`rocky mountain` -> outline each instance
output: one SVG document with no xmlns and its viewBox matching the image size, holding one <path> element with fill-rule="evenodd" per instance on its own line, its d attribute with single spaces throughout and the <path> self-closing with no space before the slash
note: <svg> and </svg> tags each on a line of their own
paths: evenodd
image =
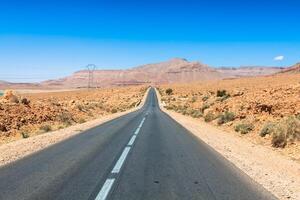
<svg viewBox="0 0 300 200">
<path fill-rule="evenodd" d="M 175 58 L 168 61 L 159 63 L 151 64 L 144 65 L 125 70 L 98 70 L 94 71 L 93 76 L 93 86 L 102 87 L 114 85 L 138 85 L 147 83 L 158 84 L 168 83 L 183 82 L 190 82 L 194 81 L 207 80 L 220 79 L 223 77 L 222 74 L 215 69 L 208 67 L 208 66 L 198 62 L 190 62 L 184 59 Z M 59 87 L 63 86 L 70 87 L 86 87 L 88 83 L 89 72 L 86 70 L 76 72 L 70 76 L 62 79 L 56 80 L 46 81 L 41 84 L 48 86 Z"/>
</svg>

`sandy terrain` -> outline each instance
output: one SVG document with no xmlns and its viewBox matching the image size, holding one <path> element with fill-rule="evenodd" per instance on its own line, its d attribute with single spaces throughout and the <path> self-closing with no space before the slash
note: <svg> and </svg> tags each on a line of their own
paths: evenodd
<svg viewBox="0 0 300 200">
<path fill-rule="evenodd" d="M 300 163 L 286 156 L 280 154 L 269 146 L 258 145 L 248 140 L 245 140 L 241 135 L 230 132 L 223 131 L 216 127 L 204 122 L 202 119 L 198 119 L 183 115 L 164 108 L 165 104 L 161 103 L 160 105 L 161 109 L 181 124 L 200 139 L 205 142 L 243 171 L 253 179 L 275 195 L 280 199 L 300 199 Z M 159 99 L 161 98 L 158 93 Z"/>
<path fill-rule="evenodd" d="M 139 105 L 147 87 L 139 86 L 137 87 L 124 87 L 90 90 L 81 90 L 71 91 L 24 94 L 16 94 L 13 92 L 7 92 L 7 94 L 0 98 L 0 144 L 1 144 L 24 138 L 32 137 L 32 136 L 68 127 L 75 124 L 82 123 L 108 115 L 120 112 L 123 112 Z"/>
<path fill-rule="evenodd" d="M 265 77 L 235 79 L 231 80 L 214 81 L 190 84 L 177 84 L 160 86 L 160 90 L 162 97 L 167 109 L 197 118 L 205 119 L 209 123 L 217 126 L 223 130 L 233 132 L 254 143 L 263 145 L 276 147 L 277 151 L 294 159 L 300 161 L 300 86 L 300 74 L 292 75 L 281 75 Z M 174 91 L 168 96 L 165 92 L 169 87 Z"/>
<path fill-rule="evenodd" d="M 77 124 L 64 129 L 59 130 L 42 134 L 32 137 L 4 144 L 0 145 L 0 166 L 10 163 L 16 160 L 38 151 L 51 145 L 68 138 L 77 134 L 79 134 L 86 130 L 102 124 L 108 121 L 124 115 L 128 113 L 136 110 L 141 108 L 145 102 L 147 95 L 149 90 L 147 90 L 143 97 L 139 106 L 135 107 L 123 112 L 120 112 L 104 116 L 101 117 L 82 124 Z"/>
</svg>

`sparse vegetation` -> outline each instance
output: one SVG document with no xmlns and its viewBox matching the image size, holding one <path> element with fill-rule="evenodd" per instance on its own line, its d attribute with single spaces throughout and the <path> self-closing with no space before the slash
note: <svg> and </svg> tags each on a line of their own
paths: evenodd
<svg viewBox="0 0 300 200">
<path fill-rule="evenodd" d="M 293 143 L 300 140 L 300 121 L 297 117 L 293 116 L 291 116 L 282 120 L 271 129 L 269 134 L 273 135 L 272 136 L 272 144 L 274 147 L 278 147 L 282 148 L 286 146 L 289 143 Z"/>
<path fill-rule="evenodd" d="M 171 95 L 173 93 L 173 89 L 169 88 L 168 89 L 167 88 L 165 92 L 167 95 Z"/>
<path fill-rule="evenodd" d="M 81 117 L 78 121 L 78 123 L 80 123 L 81 124 L 86 122 L 86 120 L 82 118 Z"/>
<path fill-rule="evenodd" d="M 27 138 L 29 137 L 29 133 L 25 131 L 22 131 L 21 134 L 22 138 L 26 139 Z"/>
<path fill-rule="evenodd" d="M 239 124 L 235 126 L 235 130 L 236 132 L 240 132 L 242 134 L 246 134 L 253 130 L 254 129 L 254 125 L 250 123 L 243 123 Z"/>
<path fill-rule="evenodd" d="M 265 77 L 243 78 L 214 81 L 201 83 L 177 84 L 173 84 L 161 86 L 162 97 L 166 99 L 166 107 L 175 111 L 189 115 L 194 116 L 193 110 L 199 110 L 201 114 L 197 113 L 197 117 L 202 115 L 205 121 L 214 121 L 220 125 L 227 123 L 226 130 L 230 128 L 244 134 L 252 131 L 256 134 L 250 134 L 245 138 L 249 138 L 258 143 L 268 144 L 268 142 L 275 147 L 281 147 L 296 148 L 292 152 L 299 152 L 300 148 L 300 142 L 297 125 L 300 120 L 299 82 L 300 74 L 287 75 L 273 77 Z M 168 96 L 164 91 L 169 88 L 173 88 L 172 96 Z M 226 110 L 234 115 L 234 116 L 224 112 Z M 213 112 L 217 116 L 211 116 Z M 167 101 L 172 98 L 176 100 Z M 187 104 L 187 108 L 182 107 Z M 214 119 L 218 116 L 217 120 Z M 263 140 L 261 137 L 265 137 Z"/>
<path fill-rule="evenodd" d="M 219 117 L 218 124 L 220 125 L 234 120 L 235 118 L 235 114 L 232 112 L 230 112 L 226 111 L 226 112 L 220 115 Z"/>
<path fill-rule="evenodd" d="M 202 98 L 202 102 L 203 100 L 204 102 L 208 100 L 209 98 L 209 96 L 203 96 Z"/>
<path fill-rule="evenodd" d="M 223 97 L 228 95 L 226 90 L 217 90 L 217 92 L 216 96 L 219 97 Z"/>
<path fill-rule="evenodd" d="M 208 112 L 204 117 L 205 122 L 210 122 L 216 119 L 217 118 L 212 112 Z"/>
<path fill-rule="evenodd" d="M 210 107 L 210 105 L 206 103 L 204 104 L 203 104 L 201 108 L 201 112 L 204 113 L 204 111 Z"/>
<path fill-rule="evenodd" d="M 199 118 L 203 116 L 203 114 L 198 110 L 193 110 L 193 112 L 191 114 L 192 117 L 195 118 Z"/>
<path fill-rule="evenodd" d="M 193 103 L 197 101 L 197 97 L 195 96 L 193 96 L 191 100 L 192 104 Z"/>
<path fill-rule="evenodd" d="M 72 115 L 69 113 L 64 112 L 58 115 L 58 120 L 64 124 L 65 126 L 69 126 L 72 125 L 73 119 Z"/>
<path fill-rule="evenodd" d="M 47 124 L 48 125 L 43 125 L 39 127 L 41 128 L 39 128 L 41 131 L 47 133 L 45 132 L 49 132 L 52 131 L 52 127 L 51 126 Z"/>
<path fill-rule="evenodd" d="M 112 110 L 111 108 L 111 113 L 117 113 L 119 111 L 115 108 L 113 108 Z"/>
<path fill-rule="evenodd" d="M 260 136 L 263 137 L 265 137 L 267 135 L 271 135 L 272 131 L 273 132 L 276 125 L 277 124 L 273 123 L 268 122 L 268 123 L 264 125 L 260 132 Z"/>
</svg>

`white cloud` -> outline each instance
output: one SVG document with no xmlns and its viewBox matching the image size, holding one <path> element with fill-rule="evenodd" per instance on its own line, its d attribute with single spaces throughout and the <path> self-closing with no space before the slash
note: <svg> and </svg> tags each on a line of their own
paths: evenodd
<svg viewBox="0 0 300 200">
<path fill-rule="evenodd" d="M 277 56 L 273 59 L 276 61 L 280 61 L 284 60 L 284 56 L 280 55 L 281 56 Z"/>
</svg>

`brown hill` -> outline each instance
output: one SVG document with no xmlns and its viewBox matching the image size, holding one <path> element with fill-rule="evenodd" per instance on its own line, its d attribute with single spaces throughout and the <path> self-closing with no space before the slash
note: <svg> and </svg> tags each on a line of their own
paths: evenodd
<svg viewBox="0 0 300 200">
<path fill-rule="evenodd" d="M 93 76 L 93 87 L 102 87 L 114 85 L 139 85 L 148 83 L 157 84 L 165 83 L 186 82 L 196 81 L 203 80 L 211 80 L 218 79 L 222 78 L 222 74 L 216 70 L 198 62 L 188 62 L 186 59 L 175 58 L 168 61 L 154 64 L 149 64 L 125 70 L 98 70 L 94 71 Z M 41 83 L 46 86 L 61 87 L 61 86 L 68 87 L 86 87 L 88 82 L 88 71 L 86 70 L 76 72 L 70 76 L 62 79 L 56 80 L 46 81 Z"/>
</svg>

